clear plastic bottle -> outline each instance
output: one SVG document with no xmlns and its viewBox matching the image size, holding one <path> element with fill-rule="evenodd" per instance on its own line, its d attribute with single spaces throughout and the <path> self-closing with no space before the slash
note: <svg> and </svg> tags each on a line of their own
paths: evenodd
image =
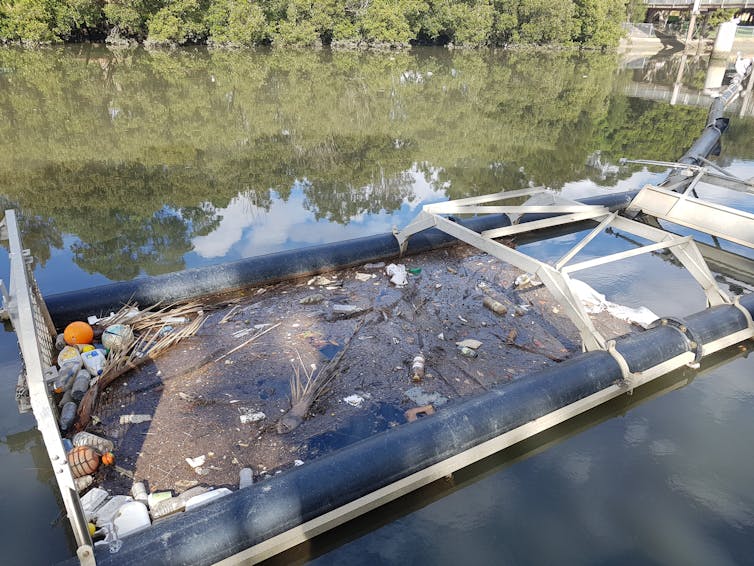
<svg viewBox="0 0 754 566">
<path fill-rule="evenodd" d="M 64 363 L 58 372 L 58 374 L 54 381 L 54 389 L 55 393 L 62 393 L 68 389 L 69 389 L 77 375 L 78 371 L 82 367 L 74 362 L 71 363 Z"/>
<path fill-rule="evenodd" d="M 131 492 L 134 500 L 140 501 L 145 504 L 148 500 L 148 495 L 145 486 L 143 482 L 134 482 L 132 486 Z"/>
<path fill-rule="evenodd" d="M 109 440 L 89 432 L 83 431 L 73 435 L 72 441 L 74 446 L 90 446 L 96 449 L 103 454 L 114 450 L 114 446 L 113 442 Z"/>
<path fill-rule="evenodd" d="M 77 404 L 72 401 L 65 404 L 61 412 L 59 421 L 61 430 L 66 433 L 72 425 L 75 420 L 77 412 Z"/>
<path fill-rule="evenodd" d="M 175 497 L 162 501 L 155 505 L 151 512 L 153 519 L 157 519 L 166 516 L 184 509 L 187 501 L 196 495 L 200 495 L 208 491 L 208 488 L 201 486 L 195 486 Z"/>
<path fill-rule="evenodd" d="M 88 371 L 83 369 L 78 372 L 74 381 L 71 387 L 71 395 L 74 401 L 80 402 L 87 390 L 88 390 L 91 377 Z"/>
</svg>

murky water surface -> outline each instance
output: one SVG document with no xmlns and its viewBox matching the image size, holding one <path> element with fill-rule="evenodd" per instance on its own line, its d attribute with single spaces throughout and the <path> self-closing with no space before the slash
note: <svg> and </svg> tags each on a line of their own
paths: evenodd
<svg viewBox="0 0 754 566">
<path fill-rule="evenodd" d="M 39 260 L 35 273 L 45 294 L 386 231 L 407 223 L 425 203 L 535 185 L 547 185 L 572 196 L 631 189 L 661 176 L 638 166 L 618 167 L 620 156 L 669 160 L 679 157 L 704 125 L 706 107 L 668 104 L 677 83 L 681 101 L 694 102 L 705 82 L 705 61 L 688 60 L 684 77 L 677 77 L 680 58 L 646 59 L 606 55 L 449 52 L 429 49 L 398 54 L 170 51 L 111 51 L 86 46 L 35 51 L 0 50 L 0 205 L 20 209 L 26 244 Z M 751 490 L 754 393 L 751 364 L 739 350 L 706 361 L 700 373 L 678 372 L 631 400 L 621 400 L 456 475 L 454 483 L 424 490 L 287 557 L 324 563 L 745 564 L 754 556 L 754 497 Z M 0 334 L 0 493 L 4 563 L 42 564 L 64 559 L 73 552 L 65 521 L 60 521 L 54 481 L 31 416 L 16 414 L 13 393 L 20 365 L 13 333 Z M 583 276 L 611 300 L 674 316 L 702 309 L 702 297 L 680 269 L 656 257 L 648 256 Z M 744 177 L 754 176 L 754 121 L 738 106 L 718 162 Z M 527 250 L 543 259 L 559 256 L 574 236 L 547 245 L 531 244 Z M 606 235 L 597 245 L 601 254 L 630 245 L 617 235 Z M 7 280 L 7 251 L 0 252 L 0 276 Z"/>
</svg>

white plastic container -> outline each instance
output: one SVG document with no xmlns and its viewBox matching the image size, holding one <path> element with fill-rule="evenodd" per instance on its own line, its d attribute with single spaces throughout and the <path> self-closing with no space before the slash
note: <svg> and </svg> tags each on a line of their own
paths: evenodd
<svg viewBox="0 0 754 566">
<path fill-rule="evenodd" d="M 240 474 L 239 489 L 242 489 L 249 486 L 253 485 L 253 472 L 251 468 L 244 468 L 240 470 Z"/>
<path fill-rule="evenodd" d="M 102 374 L 106 360 L 105 356 L 102 350 L 95 349 L 81 354 L 81 357 L 84 365 L 93 378 Z"/>
<path fill-rule="evenodd" d="M 119 507 L 113 518 L 112 524 L 118 538 L 121 538 L 149 527 L 151 523 L 148 510 L 144 504 L 138 501 L 131 501 Z"/>
<path fill-rule="evenodd" d="M 95 487 L 80 498 L 82 510 L 87 520 L 92 520 L 95 515 L 97 510 L 105 501 L 109 496 L 108 492 L 103 489 Z"/>
<path fill-rule="evenodd" d="M 133 497 L 122 495 L 115 495 L 100 507 L 99 507 L 95 513 L 95 522 L 96 526 L 101 527 L 107 523 L 112 523 L 116 515 L 122 506 L 133 501 Z"/>
<path fill-rule="evenodd" d="M 204 505 L 216 499 L 223 497 L 232 493 L 230 489 L 223 487 L 221 487 L 190 498 L 186 501 L 185 508 L 187 512 L 193 509 Z"/>
</svg>

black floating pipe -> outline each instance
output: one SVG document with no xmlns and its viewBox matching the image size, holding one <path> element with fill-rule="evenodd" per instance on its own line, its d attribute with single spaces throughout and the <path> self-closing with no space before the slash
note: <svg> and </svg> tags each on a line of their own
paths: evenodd
<svg viewBox="0 0 754 566">
<path fill-rule="evenodd" d="M 584 354 L 474 398 L 445 407 L 433 416 L 383 432 L 323 457 L 196 509 L 176 516 L 126 538 L 119 552 L 111 554 L 106 547 L 95 547 L 96 562 L 101 565 L 146 564 L 210 564 L 239 552 L 421 470 L 618 383 L 622 378 L 619 366 L 611 355 L 602 350 Z M 641 371 L 693 350 L 688 334 L 699 338 L 705 344 L 746 328 L 748 320 L 738 308 L 729 305 L 709 308 L 685 319 L 686 333 L 671 325 L 658 327 L 618 340 L 617 347 L 632 371 Z M 741 305 L 754 315 L 754 294 L 741 298 Z"/>
<path fill-rule="evenodd" d="M 198 268 L 152 277 L 139 278 L 45 297 L 45 301 L 55 323 L 61 327 L 74 320 L 86 319 L 87 315 L 101 315 L 129 301 L 144 305 L 190 299 L 222 292 L 227 292 L 375 261 L 385 260 L 399 256 L 399 246 L 393 234 L 379 234 L 350 240 L 257 256 L 233 262 Z M 457 242 L 455 238 L 435 229 L 429 229 L 410 237 L 409 254 L 418 254 Z M 610 209 L 625 208 L 636 193 L 624 192 L 581 199 L 584 204 L 605 206 Z M 463 224 L 478 232 L 509 225 L 511 220 L 505 215 L 489 215 L 466 220 Z"/>
<path fill-rule="evenodd" d="M 702 133 L 680 159 L 679 163 L 690 165 L 703 165 L 706 158 L 716 152 L 719 146 L 722 134 L 728 129 L 729 119 L 724 117 L 725 108 L 738 94 L 742 83 L 746 78 L 751 76 L 751 65 L 745 75 L 736 74 L 730 84 L 711 104 L 707 116 L 707 124 Z M 682 192 L 691 181 L 689 177 L 683 175 L 679 170 L 675 170 L 665 181 L 662 185 L 673 185 L 681 182 L 674 190 Z"/>
</svg>

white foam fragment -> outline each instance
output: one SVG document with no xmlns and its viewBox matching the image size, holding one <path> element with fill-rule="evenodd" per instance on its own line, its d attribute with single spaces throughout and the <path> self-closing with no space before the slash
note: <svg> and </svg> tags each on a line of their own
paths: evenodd
<svg viewBox="0 0 754 566">
<path fill-rule="evenodd" d="M 642 327 L 646 328 L 659 317 L 646 307 L 642 306 L 637 308 L 628 307 L 607 301 L 605 295 L 600 293 L 584 282 L 576 279 L 571 279 L 572 287 L 581 301 L 588 313 L 593 314 L 601 312 L 607 312 L 612 316 L 618 319 L 637 324 Z"/>
</svg>

